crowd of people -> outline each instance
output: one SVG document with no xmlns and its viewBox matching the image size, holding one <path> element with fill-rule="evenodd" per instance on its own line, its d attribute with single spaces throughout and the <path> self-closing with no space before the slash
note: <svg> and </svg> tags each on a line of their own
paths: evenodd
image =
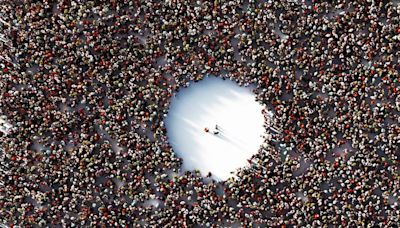
<svg viewBox="0 0 400 228">
<path fill-rule="evenodd" d="M 69 0 L 4 0 L 0 7 L 0 26 L 2 33 L 0 44 L 0 115 L 5 115 L 12 126 L 8 133 L 0 135 L 0 222 L 9 226 L 117 227 L 148 226 L 164 227 L 219 226 L 299 226 L 390 227 L 398 225 L 400 220 L 400 125 L 400 62 L 400 6 L 394 1 L 373 0 L 293 1 L 216 0 L 212 1 L 101 0 L 97 1 Z M 244 86 L 254 84 L 258 100 L 274 113 L 275 126 L 279 126 L 279 133 L 267 139 L 256 155 L 249 159 L 249 166 L 238 170 L 235 177 L 222 182 L 213 181 L 211 173 L 204 178 L 197 170 L 181 170 L 182 159 L 176 156 L 169 144 L 163 120 L 168 113 L 170 98 L 182 88 L 202 79 L 208 74 L 235 81 Z"/>
</svg>

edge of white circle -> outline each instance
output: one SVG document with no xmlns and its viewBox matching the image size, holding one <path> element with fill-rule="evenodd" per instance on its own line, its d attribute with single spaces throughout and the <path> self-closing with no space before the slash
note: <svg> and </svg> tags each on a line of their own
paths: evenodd
<svg viewBox="0 0 400 228">
<path fill-rule="evenodd" d="M 168 114 L 165 120 L 168 139 L 175 153 L 183 159 L 183 170 L 199 170 L 204 177 L 211 171 L 213 179 L 220 180 L 225 180 L 230 177 L 234 177 L 234 173 L 238 168 L 242 168 L 249 164 L 248 160 L 253 155 L 257 153 L 264 141 L 265 130 L 264 123 L 263 106 L 254 99 L 256 95 L 252 92 L 250 87 L 242 87 L 232 81 L 210 76 L 208 76 L 201 81 L 192 84 L 187 88 L 181 89 L 172 100 Z M 217 124 L 219 127 L 217 136 L 213 133 Z M 210 132 L 205 132 L 205 128 L 209 128 Z"/>
</svg>

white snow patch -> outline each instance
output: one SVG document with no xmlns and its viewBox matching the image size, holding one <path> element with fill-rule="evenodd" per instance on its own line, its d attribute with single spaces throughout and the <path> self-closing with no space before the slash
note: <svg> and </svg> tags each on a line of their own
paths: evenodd
<svg viewBox="0 0 400 228">
<path fill-rule="evenodd" d="M 148 199 L 150 200 L 146 200 L 143 204 L 145 207 L 149 207 L 152 206 L 156 208 L 157 208 L 164 203 L 160 200 L 156 199 Z"/>
<path fill-rule="evenodd" d="M 0 132 L 2 132 L 7 135 L 11 129 L 12 127 L 12 125 L 5 120 L 5 117 L 0 117 Z"/>
<path fill-rule="evenodd" d="M 214 77 L 207 77 L 203 80 L 193 84 L 189 87 L 181 90 L 173 99 L 171 103 L 170 109 L 165 121 L 167 130 L 167 135 L 174 150 L 179 156 L 183 158 L 183 169 L 188 170 L 193 170 L 198 169 L 204 176 L 211 172 L 214 178 L 218 180 L 225 180 L 232 176 L 235 170 L 249 164 L 247 160 L 251 158 L 252 155 L 257 153 L 260 146 L 263 142 L 262 136 L 266 134 L 264 123 L 263 106 L 255 100 L 255 95 L 249 87 L 241 87 L 235 82 Z M 215 135 L 213 132 L 217 124 L 219 134 Z M 210 132 L 206 133 L 204 128 L 209 128 Z"/>
</svg>

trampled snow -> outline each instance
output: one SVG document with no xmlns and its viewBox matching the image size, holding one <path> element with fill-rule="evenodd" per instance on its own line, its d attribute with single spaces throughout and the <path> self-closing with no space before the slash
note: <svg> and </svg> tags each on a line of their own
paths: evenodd
<svg viewBox="0 0 400 228">
<path fill-rule="evenodd" d="M 232 81 L 218 78 L 210 76 L 197 83 L 193 83 L 187 88 L 181 89 L 172 100 L 169 112 L 165 121 L 167 129 L 167 135 L 172 146 L 176 154 L 183 159 L 183 166 L 184 170 L 192 170 L 199 169 L 203 176 L 211 172 L 215 180 L 225 180 L 234 175 L 232 172 L 249 164 L 247 160 L 251 158 L 252 155 L 257 153 L 261 145 L 264 141 L 262 135 L 265 135 L 264 121 L 264 117 L 262 113 L 263 106 L 255 100 L 255 95 L 249 87 L 242 87 Z M 205 128 L 209 128 L 209 133 L 205 132 Z M 219 133 L 214 135 L 214 131 Z"/>
</svg>

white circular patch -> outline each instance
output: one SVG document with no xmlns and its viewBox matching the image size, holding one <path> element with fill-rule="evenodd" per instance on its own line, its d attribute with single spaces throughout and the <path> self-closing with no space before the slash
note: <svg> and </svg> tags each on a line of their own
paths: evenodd
<svg viewBox="0 0 400 228">
<path fill-rule="evenodd" d="M 169 112 L 165 120 L 169 141 L 175 151 L 183 160 L 183 170 L 192 170 L 199 169 L 203 176 L 211 172 L 214 178 L 218 180 L 225 180 L 232 176 L 234 171 L 249 164 L 247 160 L 251 158 L 252 155 L 257 153 L 260 146 L 263 142 L 263 136 L 265 134 L 264 121 L 264 117 L 262 113 L 263 106 L 255 100 L 255 95 L 250 88 L 242 87 L 234 82 L 214 77 L 208 77 L 203 80 L 181 90 L 172 100 Z"/>
</svg>

